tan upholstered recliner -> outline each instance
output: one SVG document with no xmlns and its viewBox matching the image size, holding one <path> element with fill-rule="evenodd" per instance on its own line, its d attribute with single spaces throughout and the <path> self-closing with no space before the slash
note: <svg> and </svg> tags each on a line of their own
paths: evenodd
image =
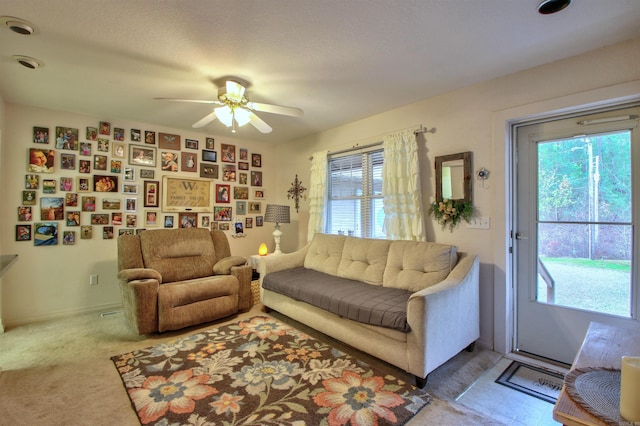
<svg viewBox="0 0 640 426">
<path fill-rule="evenodd" d="M 229 244 L 226 235 L 220 231 L 212 231 L 202 228 L 145 230 L 138 235 L 123 235 L 118 238 L 118 276 L 122 297 L 125 317 L 140 334 L 173 330 L 214 320 L 248 309 L 251 305 L 251 283 L 252 269 L 243 257 L 231 256 Z"/>
</svg>

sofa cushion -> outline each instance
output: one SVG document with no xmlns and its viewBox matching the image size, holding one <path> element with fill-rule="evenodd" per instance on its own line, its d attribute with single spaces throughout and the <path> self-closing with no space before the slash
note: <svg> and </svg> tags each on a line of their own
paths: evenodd
<svg viewBox="0 0 640 426">
<path fill-rule="evenodd" d="M 384 271 L 387 261 L 388 252 L 391 241 L 388 240 L 359 238 L 347 237 L 345 241 L 341 260 L 338 269 L 338 276 L 344 278 L 361 281 L 373 285 L 382 285 Z"/>
<path fill-rule="evenodd" d="M 220 260 L 214 265 L 213 270 L 214 274 L 219 275 L 229 275 L 231 272 L 231 268 L 235 266 L 241 266 L 246 264 L 246 258 L 239 256 L 230 256 Z"/>
<path fill-rule="evenodd" d="M 310 304 L 346 318 L 363 323 L 399 330 L 405 332 L 410 331 L 407 322 L 407 303 L 411 293 L 405 290 L 371 285 L 358 281 L 337 277 L 303 267 L 266 274 L 262 283 L 263 288 Z"/>
<path fill-rule="evenodd" d="M 427 242 L 401 241 L 393 241 L 390 246 L 386 267 L 384 273 L 383 286 L 408 290 L 412 292 L 418 291 L 440 282 L 447 277 L 457 262 L 457 247 L 449 245 Z"/>
<path fill-rule="evenodd" d="M 163 283 L 173 282 L 203 277 L 212 276 L 215 259 L 215 252 L 210 233 L 206 228 L 184 228 L 182 229 L 170 229 L 148 230 L 140 233 L 140 241 L 143 259 L 146 268 L 155 269 L 161 274 Z"/>
<path fill-rule="evenodd" d="M 309 246 L 304 262 L 304 267 L 310 269 L 336 276 L 342 256 L 343 248 L 346 236 L 316 233 L 312 241 Z"/>
</svg>

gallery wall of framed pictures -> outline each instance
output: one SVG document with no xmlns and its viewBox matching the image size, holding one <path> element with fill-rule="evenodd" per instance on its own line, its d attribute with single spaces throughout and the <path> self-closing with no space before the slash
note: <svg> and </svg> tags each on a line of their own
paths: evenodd
<svg viewBox="0 0 640 426">
<path fill-rule="evenodd" d="M 263 225 L 263 202 L 265 194 L 262 184 L 262 155 L 233 144 L 216 142 L 212 136 L 199 140 L 153 130 L 125 128 L 103 120 L 82 128 L 33 126 L 33 140 L 26 154 L 24 185 L 16 217 L 15 241 L 32 241 L 35 246 L 74 245 L 85 239 L 112 239 L 123 234 L 132 234 L 153 228 L 201 227 L 229 231 L 235 236 L 239 225 L 242 231 Z"/>
</svg>

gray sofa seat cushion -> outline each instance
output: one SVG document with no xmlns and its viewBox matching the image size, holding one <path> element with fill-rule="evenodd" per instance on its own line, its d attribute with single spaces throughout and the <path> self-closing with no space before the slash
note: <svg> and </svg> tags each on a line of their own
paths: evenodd
<svg viewBox="0 0 640 426">
<path fill-rule="evenodd" d="M 310 269 L 302 268 L 297 268 L 267 274 L 263 279 L 262 288 L 285 295 L 299 301 L 305 302 L 343 317 L 359 322 L 408 332 L 410 329 L 407 323 L 407 302 L 412 292 L 401 289 L 371 285 L 358 281 L 337 277 Z"/>
</svg>

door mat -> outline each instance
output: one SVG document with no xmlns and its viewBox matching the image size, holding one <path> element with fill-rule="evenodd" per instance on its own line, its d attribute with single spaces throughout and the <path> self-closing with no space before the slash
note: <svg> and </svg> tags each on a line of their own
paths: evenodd
<svg viewBox="0 0 640 426">
<path fill-rule="evenodd" d="M 535 397 L 550 403 L 555 403 L 562 389 L 564 378 L 562 374 L 523 364 L 517 361 L 513 361 L 495 381 L 495 382 L 524 393 Z"/>
</svg>

